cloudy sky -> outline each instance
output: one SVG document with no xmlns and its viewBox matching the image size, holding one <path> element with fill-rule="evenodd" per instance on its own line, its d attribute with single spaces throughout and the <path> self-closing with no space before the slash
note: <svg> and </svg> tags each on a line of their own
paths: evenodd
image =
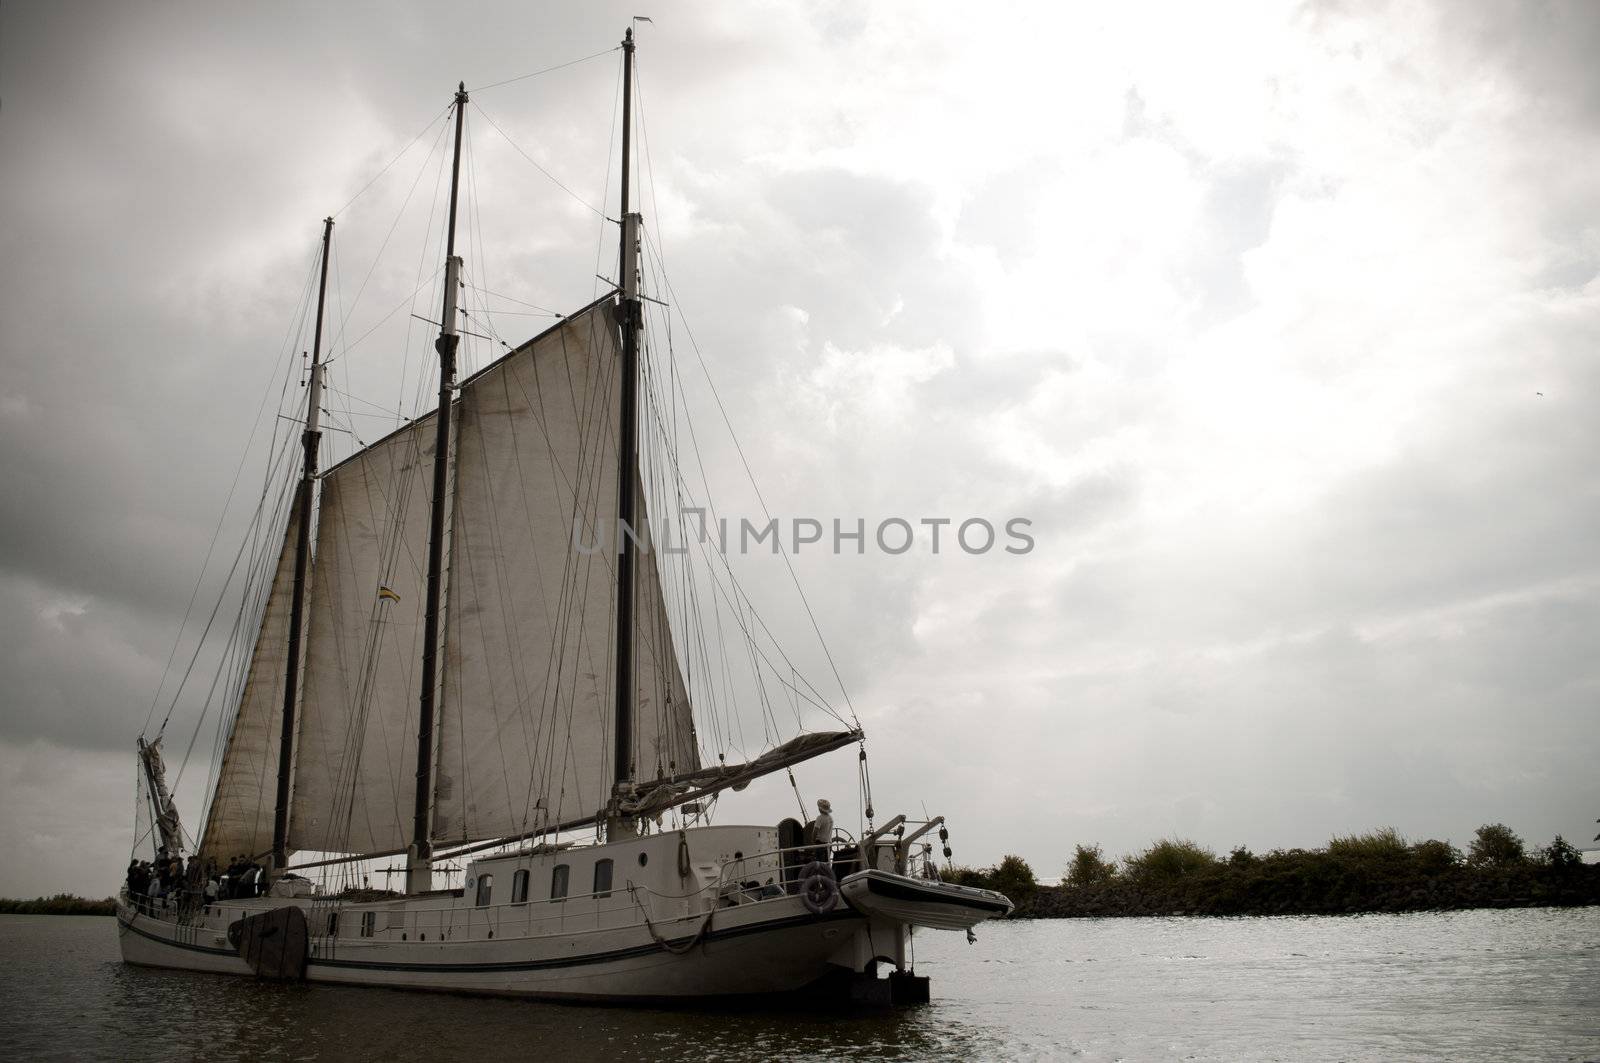
<svg viewBox="0 0 1600 1063">
<path fill-rule="evenodd" d="M 1122 853 L 1174 834 L 1220 849 L 1321 845 L 1332 834 L 1383 826 L 1464 844 L 1477 824 L 1502 819 L 1534 842 L 1589 839 L 1600 808 L 1600 477 L 1600 346 L 1600 13 L 1590 4 L 873 5 L 591 6 L 80 4 L 14 3 L 0 9 L 0 636 L 0 894 L 111 893 L 132 834 L 133 742 L 145 720 L 240 459 L 259 460 L 251 420 L 280 371 L 323 215 L 339 209 L 340 388 L 391 411 L 417 388 L 416 332 L 352 342 L 433 273 L 422 239 L 435 174 L 424 159 L 457 79 L 478 88 L 612 48 L 631 14 L 647 14 L 638 59 L 650 152 L 644 207 L 678 299 L 775 516 L 1031 519 L 1037 547 L 1025 556 L 919 547 L 901 556 L 802 554 L 797 568 L 871 742 L 878 810 L 946 813 L 959 861 L 983 864 L 1015 851 L 1053 877 L 1078 841 Z M 527 303 L 573 309 L 592 298 L 607 185 L 617 55 L 473 93 L 471 274 Z M 791 604 L 771 611 L 819 687 L 830 674 Z M 854 807 L 848 753 L 805 783 Z M 185 773 L 185 818 L 197 821 L 204 764 Z M 187 744 L 198 706 L 180 703 L 167 744 Z M 384 257 L 376 254 L 415 180 L 417 197 Z M 712 471 L 743 477 L 732 451 L 707 444 Z M 506 315 L 494 325 L 513 341 L 545 323 Z M 722 508 L 760 516 L 735 482 Z M 422 131 L 416 148 L 359 194 Z"/>
</svg>

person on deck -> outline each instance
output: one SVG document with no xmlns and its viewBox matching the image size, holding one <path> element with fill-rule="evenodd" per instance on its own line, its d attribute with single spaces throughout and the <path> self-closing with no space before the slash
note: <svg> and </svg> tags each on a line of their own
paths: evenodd
<svg viewBox="0 0 1600 1063">
<path fill-rule="evenodd" d="M 818 814 L 811 826 L 812 841 L 816 848 L 815 859 L 825 862 L 831 861 L 831 846 L 834 828 L 831 812 L 831 804 L 828 799 L 822 798 L 817 801 Z"/>
<path fill-rule="evenodd" d="M 128 894 L 130 902 L 138 909 L 142 909 L 146 901 L 150 875 L 143 861 L 136 861 L 130 866 L 128 886 Z"/>
</svg>

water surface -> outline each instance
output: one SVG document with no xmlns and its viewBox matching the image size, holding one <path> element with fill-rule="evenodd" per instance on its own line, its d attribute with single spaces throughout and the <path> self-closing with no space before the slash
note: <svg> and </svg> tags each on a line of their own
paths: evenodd
<svg viewBox="0 0 1600 1063">
<path fill-rule="evenodd" d="M 1600 1060 L 1600 908 L 1301 918 L 1052 920 L 986 925 L 970 947 L 961 934 L 923 933 L 916 938 L 917 969 L 933 979 L 933 1005 L 889 1014 L 817 1015 L 789 1012 L 704 1012 L 581 1007 L 381 990 L 258 984 L 246 979 L 126 967 L 119 959 L 113 919 L 0 915 L 0 1056 L 10 1059 L 218 1061 L 594 1059 L 793 1060 L 821 1059 L 1346 1060 Z"/>
</svg>

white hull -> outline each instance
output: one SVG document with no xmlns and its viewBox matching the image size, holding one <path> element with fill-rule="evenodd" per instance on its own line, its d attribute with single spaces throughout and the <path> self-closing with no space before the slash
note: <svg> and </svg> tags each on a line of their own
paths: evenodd
<svg viewBox="0 0 1600 1063">
<path fill-rule="evenodd" d="M 521 939 L 328 947 L 314 944 L 305 968 L 310 982 L 593 1001 L 664 1000 L 797 992 L 835 972 L 855 970 L 855 940 L 869 921 L 843 907 L 824 916 L 813 916 L 791 898 L 775 904 L 797 910 L 762 913 L 760 919 L 727 919 L 680 956 L 658 944 L 646 932 L 581 935 L 538 941 Z M 138 965 L 253 976 L 251 967 L 227 942 L 225 929 L 184 927 L 125 909 L 118 913 L 123 960 Z M 697 921 L 657 930 L 690 941 L 699 925 Z M 877 937 L 893 936 L 898 928 L 877 926 Z"/>
<path fill-rule="evenodd" d="M 776 889 L 777 857 L 743 857 L 744 852 L 757 852 L 766 830 L 712 827 L 686 832 L 683 850 L 694 857 L 683 876 L 678 859 L 679 835 L 666 835 L 560 853 L 489 858 L 472 865 L 468 878 L 497 882 L 487 899 L 462 890 L 358 902 L 309 897 L 270 897 L 223 901 L 180 920 L 173 911 L 153 914 L 120 903 L 118 925 L 123 959 L 132 964 L 251 976 L 257 973 L 229 939 L 229 929 L 243 919 L 291 906 L 301 910 L 309 928 L 304 977 L 311 982 L 592 1001 L 669 1000 L 792 993 L 829 978 L 874 973 L 879 959 L 903 968 L 909 928 L 892 920 L 870 917 L 837 898 L 829 910 L 814 914 L 797 894 Z M 519 901 L 493 903 L 513 881 L 548 883 L 559 862 L 563 881 L 583 881 L 596 860 L 629 867 L 655 888 L 631 880 L 604 894 L 555 898 L 531 888 Z M 734 871 L 740 879 L 759 877 L 770 893 L 740 893 L 723 888 Z M 735 849 L 740 859 L 724 863 L 721 854 Z M 679 885 L 700 882 L 706 886 L 688 893 Z"/>
</svg>

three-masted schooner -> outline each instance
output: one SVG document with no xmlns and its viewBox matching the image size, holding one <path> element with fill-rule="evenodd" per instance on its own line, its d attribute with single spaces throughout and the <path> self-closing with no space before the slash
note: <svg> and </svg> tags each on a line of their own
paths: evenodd
<svg viewBox="0 0 1600 1063">
<path fill-rule="evenodd" d="M 136 964 L 311 981 L 589 1000 L 676 1000 L 813 990 L 871 1002 L 924 1002 L 929 987 L 906 962 L 912 927 L 963 929 L 1012 909 L 1003 895 L 939 882 L 924 838 L 943 821 L 894 818 L 855 837 L 819 824 L 715 825 L 682 817 L 678 829 L 661 829 L 662 816 L 835 749 L 864 743 L 860 727 L 800 735 L 743 764 L 704 764 L 656 556 L 626 531 L 648 526 L 639 454 L 640 215 L 629 206 L 633 30 L 623 40 L 621 247 L 618 287 L 459 382 L 456 223 L 466 87 L 457 90 L 435 409 L 326 469 L 319 469 L 323 315 L 333 218 L 325 221 L 298 482 L 198 845 L 181 880 L 147 892 L 132 873 L 117 910 L 123 959 Z M 140 769 L 157 867 L 190 851 L 162 770 L 159 742 L 140 742 Z M 320 890 L 298 873 L 316 865 L 403 857 L 406 891 Z M 434 889 L 435 863 L 465 863 L 461 888 Z M 615 526 L 615 550 L 574 550 L 575 533 L 601 542 Z M 340 854 L 296 865 L 295 853 Z"/>
</svg>

